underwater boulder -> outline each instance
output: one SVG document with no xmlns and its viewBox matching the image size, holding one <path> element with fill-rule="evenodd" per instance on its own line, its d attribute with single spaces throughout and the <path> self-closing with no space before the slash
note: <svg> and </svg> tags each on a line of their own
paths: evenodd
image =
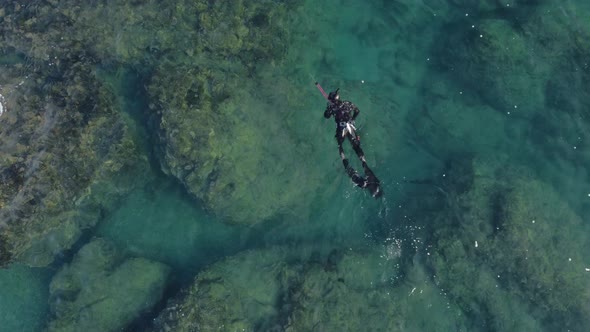
<svg viewBox="0 0 590 332">
<path fill-rule="evenodd" d="M 279 248 L 271 248 L 261 251 L 249 251 L 232 256 L 212 265 L 197 275 L 192 285 L 178 296 L 170 300 L 165 308 L 155 320 L 154 331 L 178 331 L 211 330 L 246 331 L 268 330 L 278 318 L 280 312 L 277 303 L 283 295 L 284 290 L 281 280 L 294 277 L 298 272 L 285 261 L 288 252 Z"/>
<path fill-rule="evenodd" d="M 124 328 L 141 314 L 152 308 L 160 299 L 163 293 L 169 273 L 169 268 L 163 264 L 142 258 L 126 258 L 121 256 L 113 245 L 104 239 L 94 239 L 82 248 L 75 256 L 72 262 L 59 270 L 52 280 L 50 286 L 50 306 L 54 316 L 49 325 L 49 331 L 118 331 Z"/>
<path fill-rule="evenodd" d="M 383 331 L 403 331 L 404 322 L 402 301 L 395 299 L 398 291 L 396 281 L 400 276 L 400 267 L 398 259 L 386 260 L 375 252 L 369 253 L 350 253 L 344 252 L 337 255 L 326 264 L 308 264 L 298 283 L 292 289 L 288 300 L 291 306 L 289 316 L 285 325 L 285 331 L 305 331 L 314 330 L 331 331 L 360 330 Z"/>
<path fill-rule="evenodd" d="M 141 153 L 126 123 L 118 113 L 112 92 L 95 77 L 91 66 L 78 62 L 62 72 L 42 67 L 23 80 L 19 68 L 13 65 L 0 73 L 0 92 L 4 97 L 5 112 L 0 119 L 0 240 L 0 261 L 4 264 L 15 261 L 34 266 L 45 266 L 51 263 L 56 255 L 71 247 L 80 236 L 83 230 L 95 225 L 103 213 L 113 206 L 127 192 L 135 185 L 136 180 L 126 177 L 130 172 L 143 173 L 148 167 L 146 158 Z"/>
<path fill-rule="evenodd" d="M 400 331 L 410 329 L 429 329 L 439 326 L 451 327 L 464 326 L 460 320 L 428 322 L 417 318 L 412 308 L 425 307 L 430 304 L 449 306 L 436 287 L 427 280 L 425 273 L 418 268 L 408 268 L 408 285 L 403 280 L 399 256 L 386 256 L 385 252 L 375 249 L 357 251 L 335 250 L 324 257 L 312 254 L 310 258 L 292 257 L 292 251 L 276 247 L 263 250 L 255 250 L 241 253 L 214 264 L 200 273 L 191 286 L 169 302 L 167 306 L 154 321 L 153 331 L 230 330 L 257 331 L 261 330 L 304 331 L 316 329 L 328 331 L 345 330 Z"/>
<path fill-rule="evenodd" d="M 152 96 L 153 111 L 156 115 L 158 139 L 160 143 L 157 149 L 163 170 L 181 181 L 191 194 L 204 203 L 206 207 L 227 223 L 254 224 L 280 215 L 306 218 L 318 188 L 322 185 L 320 167 L 310 167 L 305 153 L 318 153 L 309 147 L 299 144 L 290 129 L 286 127 L 273 107 L 251 96 L 246 88 L 236 80 L 221 80 L 225 73 L 190 67 L 180 67 L 163 66 L 153 78 L 149 90 Z"/>
<path fill-rule="evenodd" d="M 442 286 L 467 314 L 495 329 L 507 329 L 528 330 L 541 325 L 551 330 L 559 326 L 571 329 L 578 329 L 588 324 L 588 312 L 590 305 L 589 281 L 585 269 L 589 262 L 584 257 L 590 245 L 583 235 L 588 232 L 580 217 L 555 192 L 550 186 L 530 176 L 526 169 L 509 165 L 498 159 L 465 159 L 459 162 L 471 167 L 472 181 L 461 181 L 456 187 L 453 178 L 464 175 L 450 171 L 446 176 L 447 182 L 440 186 L 446 203 L 433 222 L 432 249 L 433 254 L 428 260 Z"/>
<path fill-rule="evenodd" d="M 531 2 L 511 9 L 505 12 L 493 13 L 474 19 L 465 19 L 450 23 L 443 31 L 443 35 L 437 47 L 444 56 L 439 59 L 441 66 L 456 78 L 457 84 L 475 88 L 481 97 L 489 104 L 503 113 L 511 110 L 529 119 L 539 114 L 544 105 L 547 82 L 557 76 L 571 71 L 571 63 L 581 69 L 586 61 L 581 58 L 580 50 L 587 49 L 587 42 L 590 31 L 582 19 L 576 18 L 576 8 L 567 4 L 557 7 L 551 4 L 542 2 Z M 457 28 L 459 24 L 471 27 L 470 29 Z"/>
<path fill-rule="evenodd" d="M 491 19 L 487 18 L 478 21 L 473 29 L 464 29 L 448 34 L 445 41 L 440 43 L 441 50 L 445 55 L 441 58 L 441 62 L 446 69 L 453 73 L 452 76 L 458 77 L 457 84 L 474 88 L 485 101 L 495 108 L 503 113 L 518 108 L 519 113 L 527 112 L 534 113 L 544 102 L 544 83 L 549 76 L 550 67 L 535 56 L 539 51 L 533 51 L 536 45 L 529 37 L 514 27 L 510 21 L 502 19 Z"/>
<path fill-rule="evenodd" d="M 292 82 L 276 74 L 276 70 L 267 77 L 258 70 L 266 64 L 283 62 L 288 43 L 285 22 L 290 4 L 236 2 L 232 4 L 216 3 L 200 15 L 202 29 L 200 42 L 203 52 L 194 53 L 176 52 L 168 56 L 175 61 L 163 62 L 157 66 L 151 77 L 148 89 L 155 133 L 159 144 L 156 148 L 164 172 L 177 178 L 189 192 L 222 220 L 229 223 L 254 224 L 275 217 L 291 216 L 306 218 L 323 178 L 318 168 L 305 158 L 319 152 L 308 144 L 301 142 L 300 123 L 293 123 L 292 108 L 301 108 L 304 93 Z M 229 35 L 227 29 L 235 32 Z"/>
</svg>

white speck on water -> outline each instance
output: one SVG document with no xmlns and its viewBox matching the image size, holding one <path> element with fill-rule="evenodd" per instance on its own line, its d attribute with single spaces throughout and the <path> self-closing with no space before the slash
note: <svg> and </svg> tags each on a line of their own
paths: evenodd
<svg viewBox="0 0 590 332">
<path fill-rule="evenodd" d="M 532 220 L 533 225 L 535 222 L 535 220 Z"/>
<path fill-rule="evenodd" d="M 587 272 L 590 272 L 590 268 L 585 268 L 586 273 Z"/>
<path fill-rule="evenodd" d="M 365 81 L 363 80 L 361 80 L 361 82 L 363 85 Z"/>
<path fill-rule="evenodd" d="M 478 246 L 478 242 L 476 240 L 475 242 L 475 248 L 479 247 Z"/>
</svg>

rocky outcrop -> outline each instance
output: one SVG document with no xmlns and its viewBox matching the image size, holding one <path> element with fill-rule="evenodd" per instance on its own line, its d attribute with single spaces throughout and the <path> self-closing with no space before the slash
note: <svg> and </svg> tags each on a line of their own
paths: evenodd
<svg viewBox="0 0 590 332">
<path fill-rule="evenodd" d="M 49 331 L 119 331 L 124 328 L 141 314 L 150 309 L 159 301 L 163 293 L 169 273 L 169 268 L 160 263 L 141 258 L 126 258 L 121 256 L 113 245 L 103 239 L 95 239 L 80 249 L 69 265 L 64 266 L 54 277 L 50 286 L 50 306 L 54 316 L 49 325 Z"/>
</svg>

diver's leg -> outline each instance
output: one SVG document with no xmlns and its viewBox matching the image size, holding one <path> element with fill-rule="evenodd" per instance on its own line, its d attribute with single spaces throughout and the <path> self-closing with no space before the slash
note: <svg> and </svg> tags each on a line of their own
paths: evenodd
<svg viewBox="0 0 590 332">
<path fill-rule="evenodd" d="M 349 161 L 346 157 L 343 150 L 342 143 L 344 142 L 344 138 L 340 132 L 336 135 L 340 156 L 347 174 L 356 185 L 362 188 L 366 186 L 367 182 L 366 179 L 359 175 L 358 172 L 351 167 Z"/>
<path fill-rule="evenodd" d="M 344 141 L 344 137 L 342 136 L 342 132 L 341 130 L 337 130 L 336 133 L 336 137 L 335 135 L 338 144 L 338 148 L 339 154 L 346 170 L 347 166 L 348 161 L 344 153 L 343 146 L 342 148 L 342 144 Z"/>
<path fill-rule="evenodd" d="M 349 133 L 347 136 L 352 145 L 353 149 L 363 164 L 363 168 L 366 163 L 365 155 L 360 146 L 360 140 L 359 140 L 357 135 L 355 133 L 354 135 Z"/>
<path fill-rule="evenodd" d="M 354 170 L 354 168 L 349 165 L 349 161 L 345 158 L 343 161 L 344 166 L 348 175 L 356 186 L 363 188 L 365 188 L 366 187 L 368 182 L 364 177 L 360 176 L 356 170 Z"/>
<path fill-rule="evenodd" d="M 380 185 L 380 181 L 375 175 L 372 171 L 367 165 L 366 163 L 363 163 L 363 168 L 365 173 L 366 179 L 366 183 L 365 187 L 370 191 L 373 197 L 377 198 L 383 195 L 383 190 L 382 190 Z"/>
</svg>

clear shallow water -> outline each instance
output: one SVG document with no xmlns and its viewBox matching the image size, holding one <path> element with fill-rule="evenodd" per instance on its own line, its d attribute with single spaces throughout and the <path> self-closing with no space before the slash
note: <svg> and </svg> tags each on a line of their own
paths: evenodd
<svg viewBox="0 0 590 332">
<path fill-rule="evenodd" d="M 329 192 L 310 208 L 309 217 L 296 222 L 278 217 L 253 227 L 225 225 L 196 201 L 175 181 L 158 171 L 159 162 L 152 162 L 153 174 L 83 238 L 104 237 L 128 255 L 143 257 L 170 265 L 175 276 L 166 295 L 171 296 L 191 283 L 192 277 L 218 261 L 252 249 L 269 250 L 277 246 L 288 246 L 291 258 L 329 257 L 332 250 L 369 251 L 386 265 L 389 260 L 401 259 L 405 272 L 393 276 L 398 298 L 392 297 L 391 302 L 404 302 L 405 330 L 494 330 L 551 329 L 556 323 L 543 321 L 520 294 L 510 294 L 510 281 L 503 285 L 499 273 L 487 274 L 488 270 L 502 271 L 502 264 L 489 264 L 465 250 L 463 270 L 451 261 L 447 263 L 461 273 L 474 268 L 482 272 L 471 292 L 491 292 L 468 296 L 451 285 L 473 282 L 470 277 L 460 278 L 428 260 L 434 255 L 453 257 L 450 251 L 431 236 L 447 224 L 436 220 L 439 204 L 459 204 L 468 198 L 449 191 L 450 183 L 462 175 L 449 166 L 466 155 L 481 159 L 496 158 L 549 185 L 543 189 L 557 192 L 546 196 L 557 211 L 567 204 L 582 222 L 548 225 L 548 233 L 554 227 L 573 227 L 564 238 L 584 242 L 579 247 L 588 248 L 587 230 L 590 195 L 588 176 L 588 99 L 585 90 L 589 78 L 578 73 L 589 70 L 584 58 L 590 53 L 570 54 L 562 50 L 588 48 L 590 29 L 590 8 L 580 1 L 535 4 L 517 3 L 493 11 L 478 2 L 458 1 L 368 3 L 357 1 L 333 1 L 319 5 L 310 1 L 291 15 L 292 44 L 284 64 L 261 67 L 260 103 L 275 109 L 278 116 L 259 130 L 286 127 L 293 137 L 312 148 L 306 160 L 293 160 L 312 175 L 320 169 Z M 352 185 L 342 170 L 333 136 L 333 123 L 320 117 L 325 103 L 312 84 L 317 80 L 327 89 L 340 87 L 343 98 L 353 101 L 362 110 L 358 122 L 367 159 L 383 182 L 386 197 L 376 202 Z M 38 330 L 47 323 L 49 278 L 60 266 L 40 271 L 17 266 L 1 271 L 0 322 L 19 330 Z M 585 270 L 590 264 L 583 256 L 584 249 L 554 246 L 554 257 L 572 258 L 582 282 L 590 276 Z M 129 86 L 113 84 L 125 101 L 122 107 L 139 123 L 143 122 L 136 110 L 146 104 L 141 95 L 129 93 Z M 545 31 L 530 22 L 540 17 L 529 13 L 541 9 L 543 22 L 554 18 L 559 29 Z M 297 89 L 297 109 L 281 107 L 281 97 L 289 98 L 289 89 Z M 547 212 L 543 209 L 526 227 L 534 240 L 534 230 Z M 153 143 L 145 137 L 151 128 L 139 128 L 137 135 L 147 151 Z M 135 326 L 147 326 L 163 307 L 162 303 Z M 521 49 L 485 58 L 486 53 L 505 46 Z M 468 242 L 475 248 L 485 248 L 486 239 L 476 234 Z M 519 31 L 526 41 L 512 46 L 507 35 Z M 476 302 L 487 296 L 496 302 L 483 305 L 492 313 L 482 313 Z M 272 165 L 275 158 L 291 158 L 288 150 L 282 150 L 287 157 L 269 155 L 263 162 Z M 494 294 L 487 285 L 496 282 L 502 290 Z M 495 317 L 506 325 L 494 325 L 488 317 Z M 474 58 L 464 54 L 474 48 L 479 50 Z M 457 203 L 450 199 L 440 203 L 440 198 L 456 195 Z M 275 144 L 287 144 L 291 141 L 276 137 Z M 492 75 L 506 75 L 506 80 L 494 81 Z M 499 170 L 488 177 L 508 177 Z M 244 275 L 242 287 L 248 287 L 249 277 Z M 498 21 L 513 29 L 496 28 Z M 307 178 L 301 178 L 301 186 L 310 185 Z M 544 76 L 552 76 L 551 84 L 545 84 Z M 69 261 L 74 253 L 66 253 L 64 260 Z M 514 323 L 524 316 L 525 325 Z M 486 279 L 492 274 L 499 276 L 492 281 Z M 490 48 L 482 47 L 479 43 L 491 43 Z M 379 263 L 372 269 L 379 275 Z M 456 225 L 458 235 L 464 228 Z"/>
</svg>

